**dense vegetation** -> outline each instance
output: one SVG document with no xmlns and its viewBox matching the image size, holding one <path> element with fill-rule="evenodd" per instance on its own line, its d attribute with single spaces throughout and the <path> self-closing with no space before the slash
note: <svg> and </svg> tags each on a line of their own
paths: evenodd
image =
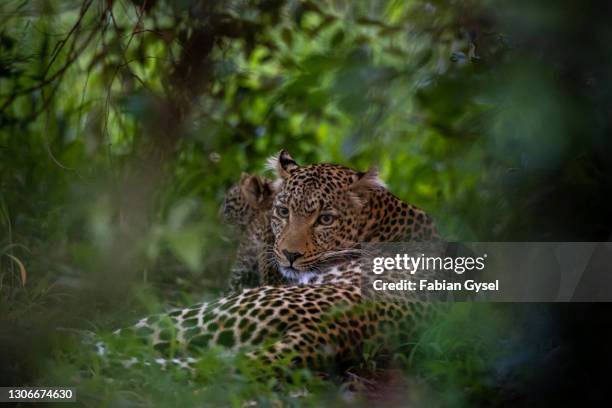
<svg viewBox="0 0 612 408">
<path fill-rule="evenodd" d="M 301 163 L 331 161 L 363 169 L 376 164 L 392 192 L 432 213 L 445 236 L 458 240 L 609 240 L 611 235 L 612 93 L 609 15 L 595 3 L 563 1 L 548 6 L 532 1 L 495 2 L 290 0 L 226 1 L 181 0 L 57 1 L 2 1 L 0 35 L 0 325 L 0 383 L 7 384 L 79 384 L 79 400 L 87 404 L 238 404 L 249 399 L 294 401 L 271 380 L 254 382 L 247 372 L 234 372 L 235 359 L 213 349 L 204 356 L 197 383 L 187 383 L 180 373 L 142 371 L 107 373 L 93 368 L 84 374 L 79 345 L 56 326 L 105 331 L 130 323 L 137 316 L 216 296 L 226 288 L 236 237 L 216 216 L 222 195 L 244 172 L 262 172 L 266 157 L 285 147 Z M 506 404 L 544 375 L 552 339 L 574 324 L 559 320 L 557 311 L 459 305 L 450 316 L 423 333 L 410 355 L 397 356 L 400 384 L 386 397 L 460 405 L 481 402 Z M 341 400 L 336 381 L 303 375 L 291 386 L 299 390 L 306 381 L 311 394 L 298 403 Z M 376 372 L 367 359 L 363 370 Z"/>
</svg>

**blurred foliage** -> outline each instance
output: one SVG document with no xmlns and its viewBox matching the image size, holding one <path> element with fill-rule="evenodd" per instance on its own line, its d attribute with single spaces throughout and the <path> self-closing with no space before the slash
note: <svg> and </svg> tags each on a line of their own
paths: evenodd
<svg viewBox="0 0 612 408">
<path fill-rule="evenodd" d="M 57 346 L 51 340 L 55 326 L 98 328 L 127 324 L 137 315 L 214 296 L 225 288 L 236 237 L 216 218 L 221 196 L 243 171 L 262 172 L 266 157 L 286 147 L 300 163 L 335 162 L 363 169 L 376 164 L 392 192 L 432 213 L 446 237 L 459 240 L 609 240 L 612 221 L 610 207 L 612 142 L 609 138 L 612 106 L 609 16 L 594 3 L 563 0 L 552 5 L 530 1 L 421 1 L 275 0 L 214 2 L 197 0 L 10 1 L 0 4 L 0 246 L 0 342 L 12 357 L 0 366 L 10 383 L 21 384 L 42 377 L 65 378 L 41 363 Z M 475 388 L 489 364 L 452 375 L 482 350 L 477 346 L 445 364 L 436 353 L 425 353 L 418 367 L 439 379 L 440 387 L 455 390 L 467 380 Z M 154 383 L 146 385 L 147 392 L 171 386 Z"/>
</svg>

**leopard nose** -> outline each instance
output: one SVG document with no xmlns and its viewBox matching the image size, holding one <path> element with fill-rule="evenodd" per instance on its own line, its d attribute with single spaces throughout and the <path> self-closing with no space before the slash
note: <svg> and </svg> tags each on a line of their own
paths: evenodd
<svg viewBox="0 0 612 408">
<path fill-rule="evenodd" d="M 303 256 L 303 253 L 297 252 L 293 252 L 286 250 L 282 250 L 283 253 L 289 262 L 292 267 L 294 261 Z"/>
</svg>

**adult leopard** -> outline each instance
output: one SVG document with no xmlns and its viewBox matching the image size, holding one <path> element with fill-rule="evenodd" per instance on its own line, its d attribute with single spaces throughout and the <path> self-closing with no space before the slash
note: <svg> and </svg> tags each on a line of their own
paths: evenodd
<svg viewBox="0 0 612 408">
<path fill-rule="evenodd" d="M 282 182 L 274 199 L 271 220 L 274 259 L 285 278 L 296 285 L 279 287 L 267 286 L 250 289 L 215 301 L 143 319 L 133 326 L 117 333 L 132 332 L 149 341 L 154 347 L 163 352 L 169 349 L 188 356 L 199 348 L 220 345 L 235 349 L 244 346 L 257 346 L 256 356 L 266 361 L 274 361 L 290 355 L 293 364 L 315 368 L 333 362 L 354 361 L 359 358 L 363 344 L 369 340 L 386 342 L 389 333 L 409 333 L 431 309 L 428 304 L 409 297 L 400 302 L 370 302 L 361 293 L 362 263 L 354 257 L 360 255 L 359 242 L 375 242 L 436 239 L 438 235 L 431 219 L 421 210 L 400 200 L 386 189 L 373 168 L 363 173 L 343 166 L 330 164 L 300 165 L 284 150 L 271 162 Z"/>
</svg>

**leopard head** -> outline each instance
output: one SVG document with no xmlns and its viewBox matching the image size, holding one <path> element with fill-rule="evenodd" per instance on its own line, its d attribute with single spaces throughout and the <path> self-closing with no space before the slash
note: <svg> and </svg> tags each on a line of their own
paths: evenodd
<svg viewBox="0 0 612 408">
<path fill-rule="evenodd" d="M 271 207 L 273 196 L 273 182 L 266 178 L 255 175 L 243 173 L 239 182 L 231 187 L 225 194 L 221 214 L 226 221 L 230 224 L 244 226 L 250 224 L 259 212 L 267 210 Z"/>
<path fill-rule="evenodd" d="M 370 209 L 370 198 L 375 191 L 386 190 L 378 177 L 376 169 L 372 168 L 366 172 L 360 172 L 343 166 L 327 163 L 301 166 L 284 150 L 269 161 L 270 166 L 275 168 L 278 176 L 282 183 L 274 199 L 270 223 L 274 238 L 274 256 L 281 272 L 290 280 L 305 274 L 316 274 L 324 264 L 345 259 L 363 238 L 365 233 L 375 220 Z"/>
</svg>

